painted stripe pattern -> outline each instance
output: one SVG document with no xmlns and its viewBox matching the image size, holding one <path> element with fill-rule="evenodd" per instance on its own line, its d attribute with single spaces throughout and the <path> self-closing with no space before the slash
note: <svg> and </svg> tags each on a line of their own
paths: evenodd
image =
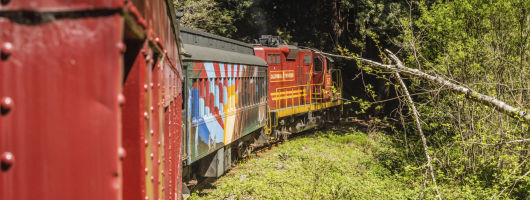
<svg viewBox="0 0 530 200">
<path fill-rule="evenodd" d="M 187 78 L 187 114 L 188 126 L 186 132 L 188 141 L 186 150 L 190 156 L 188 161 L 192 162 L 240 138 L 245 135 L 254 131 L 262 127 L 266 124 L 267 87 L 266 82 L 266 68 L 253 66 L 242 65 L 211 62 L 194 62 L 188 63 Z"/>
</svg>

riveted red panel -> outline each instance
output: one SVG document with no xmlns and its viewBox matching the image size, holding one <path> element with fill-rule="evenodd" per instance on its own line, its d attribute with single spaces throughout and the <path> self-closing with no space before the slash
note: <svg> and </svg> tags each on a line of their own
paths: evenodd
<svg viewBox="0 0 530 200">
<path fill-rule="evenodd" d="M 64 11 L 74 11 L 100 9 L 117 9 L 122 8 L 125 0 L 36 0 L 3 0 L 0 6 L 0 11 L 14 10 L 37 11 L 47 11 L 51 12 Z"/>
<path fill-rule="evenodd" d="M 0 152 L 10 152 L 14 155 L 15 161 L 11 168 L 0 172 L 0 200 L 22 200 L 45 199 L 54 200 L 87 199 L 113 200 L 120 198 L 120 165 L 118 155 L 120 145 L 120 110 L 118 98 L 121 89 L 122 73 L 122 58 L 119 46 L 121 40 L 123 23 L 119 14 L 112 15 L 71 19 L 67 18 L 41 24 L 22 25 L 14 23 L 4 18 L 0 18 L 0 44 L 11 43 L 12 47 L 10 55 L 4 56 L 0 68 L 0 97 L 11 97 L 14 103 L 11 111 L 0 116 Z"/>
<path fill-rule="evenodd" d="M 125 128 L 124 136 L 128 136 L 127 130 L 133 130 L 134 134 L 138 134 L 144 138 L 140 139 L 144 146 L 130 151 L 137 152 L 134 156 L 126 158 L 124 168 L 124 199 L 157 199 L 172 200 L 181 198 L 181 131 L 182 127 L 181 117 L 182 104 L 181 85 L 182 77 L 176 37 L 172 18 L 172 2 L 168 0 L 145 1 L 133 0 L 127 4 L 127 12 L 142 25 L 147 36 L 145 40 L 149 45 L 144 45 L 140 51 L 145 59 L 139 68 L 145 72 L 139 75 L 145 84 L 145 92 L 133 98 L 144 100 L 129 102 L 136 110 L 137 106 L 139 110 L 134 116 L 125 116 L 133 120 L 141 113 L 144 118 L 142 132 L 134 130 L 136 126 L 124 121 L 124 126 L 131 126 L 131 128 Z M 141 163 L 142 177 L 136 171 L 135 166 L 129 165 L 127 159 L 137 159 L 130 162 Z M 126 77 L 125 88 L 129 87 L 129 77 Z M 143 180 L 142 184 L 135 182 L 129 183 L 130 180 Z M 129 108 L 127 104 L 124 109 L 124 115 Z M 123 141 L 127 144 L 129 139 L 125 137 Z M 136 191 L 140 186 L 142 192 Z M 126 76 L 131 76 L 134 70 Z M 136 190 L 130 194 L 126 192 Z M 137 27 L 129 27 L 134 30 Z M 136 176 L 129 179 L 128 176 Z M 139 37 L 133 40 L 140 40 Z"/>
<path fill-rule="evenodd" d="M 123 198 L 127 200 L 130 199 L 140 199 L 145 196 L 145 177 L 148 172 L 145 171 L 145 149 L 148 144 L 146 144 L 144 135 L 145 135 L 146 120 L 144 114 L 146 111 L 144 107 L 145 101 L 144 97 L 147 92 L 147 85 L 145 85 L 145 79 L 147 67 L 144 55 L 139 52 L 135 55 L 131 55 L 131 57 L 135 56 L 134 62 L 130 68 L 125 78 L 125 82 L 123 87 L 123 91 L 126 98 L 126 102 L 123 108 L 123 145 L 127 153 L 127 156 L 124 160 L 123 165 Z M 124 66 L 127 68 L 130 66 Z"/>
</svg>

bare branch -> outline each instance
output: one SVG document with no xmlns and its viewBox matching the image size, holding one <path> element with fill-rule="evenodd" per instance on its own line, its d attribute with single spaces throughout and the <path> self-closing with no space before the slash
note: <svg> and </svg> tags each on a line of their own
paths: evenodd
<svg viewBox="0 0 530 200">
<path fill-rule="evenodd" d="M 521 108 L 516 108 L 501 101 L 493 97 L 479 93 L 469 88 L 452 82 L 438 76 L 434 76 L 423 72 L 417 69 L 408 68 L 404 66 L 397 56 L 387 49 L 386 51 L 389 55 L 397 63 L 394 65 L 389 65 L 362 58 L 349 56 L 345 56 L 326 53 L 321 53 L 324 55 L 342 58 L 350 60 L 356 60 L 382 70 L 396 72 L 424 80 L 437 85 L 445 87 L 454 92 L 464 94 L 466 98 L 490 107 L 492 107 L 511 117 L 525 122 L 530 124 L 530 113 Z"/>
<path fill-rule="evenodd" d="M 395 72 L 396 79 L 397 79 L 406 97 L 408 106 L 411 108 L 414 117 L 415 123 L 422 141 L 422 143 L 425 155 L 427 159 L 427 164 L 428 170 L 432 179 L 438 199 L 440 200 L 442 199 L 439 191 L 434 173 L 434 168 L 432 165 L 432 160 L 429 154 L 426 139 L 422 130 L 420 121 L 419 114 L 416 108 L 408 90 L 399 73 Z"/>
</svg>

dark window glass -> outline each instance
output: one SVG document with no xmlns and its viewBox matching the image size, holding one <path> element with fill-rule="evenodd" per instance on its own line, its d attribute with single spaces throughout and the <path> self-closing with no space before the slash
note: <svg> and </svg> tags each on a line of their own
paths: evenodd
<svg viewBox="0 0 530 200">
<path fill-rule="evenodd" d="M 323 65 L 322 60 L 317 57 L 315 57 L 313 61 L 314 63 L 313 62 L 314 66 L 314 72 L 322 72 Z"/>
</svg>

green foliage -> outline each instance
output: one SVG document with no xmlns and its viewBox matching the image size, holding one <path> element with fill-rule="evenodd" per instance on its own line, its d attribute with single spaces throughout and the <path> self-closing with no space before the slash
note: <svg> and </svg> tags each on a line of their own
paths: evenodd
<svg viewBox="0 0 530 200">
<path fill-rule="evenodd" d="M 423 180 L 421 170 L 410 165 L 406 165 L 402 156 L 404 151 L 391 141 L 387 135 L 379 133 L 374 133 L 370 135 L 357 131 L 350 131 L 344 134 L 331 131 L 291 140 L 260 155 L 255 155 L 253 159 L 240 164 L 214 183 L 214 190 L 207 194 L 194 193 L 191 199 L 334 199 L 417 199 L 421 193 Z M 443 185 L 441 186 L 448 199 L 481 199 L 485 193 L 481 188 L 467 187 L 455 187 L 451 185 Z M 424 195 L 425 199 L 432 199 L 432 188 L 427 187 Z"/>
<path fill-rule="evenodd" d="M 530 86 L 529 50 L 530 14 L 530 2 L 523 0 L 498 0 L 494 1 L 472 0 L 462 1 L 437 1 L 431 4 L 421 1 L 412 7 L 420 11 L 419 15 L 405 15 L 400 18 L 400 24 L 403 31 L 399 37 L 405 63 L 410 66 L 424 70 L 432 74 L 437 74 L 465 85 L 481 93 L 495 97 L 511 105 L 530 108 L 530 94 L 527 90 Z M 510 141 L 528 138 L 530 131 L 527 126 L 520 121 L 511 119 L 489 107 L 466 100 L 464 95 L 458 95 L 442 91 L 419 96 L 419 111 L 422 115 L 424 132 L 429 133 L 428 138 L 430 145 L 435 147 L 436 168 L 440 170 L 438 180 L 464 186 L 474 185 L 484 188 L 488 198 L 498 194 L 506 188 L 501 198 L 527 199 L 530 189 L 530 183 L 527 178 L 515 181 L 530 169 L 527 163 L 529 144 L 524 142 L 506 143 Z M 420 82 L 412 82 L 412 86 L 418 90 L 432 90 L 432 86 L 426 86 Z"/>
<path fill-rule="evenodd" d="M 388 48 L 398 52 L 405 65 L 466 85 L 472 89 L 520 108 L 530 108 L 530 0 L 464 0 L 458 1 L 424 0 L 417 1 L 347 0 L 320 1 L 316 0 L 187 0 L 178 5 L 187 12 L 183 21 L 186 25 L 210 32 L 250 42 L 263 34 L 274 34 L 282 36 L 286 41 L 356 57 L 362 57 L 386 62 L 381 49 Z M 511 119 L 486 106 L 467 100 L 464 95 L 459 95 L 448 92 L 442 87 L 428 85 L 418 80 L 408 78 L 407 83 L 421 116 L 422 126 L 433 155 L 437 178 L 441 184 L 454 186 L 454 191 L 442 186 L 443 198 L 484 199 L 496 195 L 506 188 L 500 198 L 527 199 L 530 189 L 528 177 L 519 179 L 530 167 L 528 161 L 529 142 L 508 142 L 530 138 L 530 127 L 520 121 Z M 345 82 L 344 96 L 352 95 L 348 105 L 354 115 L 376 116 L 384 111 L 385 116 L 393 117 L 396 123 L 388 125 L 394 132 L 391 138 L 406 149 L 397 148 L 393 145 L 381 147 L 370 142 L 364 144 L 358 135 L 326 136 L 317 140 L 332 141 L 340 145 L 361 142 L 354 145 L 373 150 L 371 159 L 389 172 L 399 174 L 405 183 L 420 184 L 425 169 L 421 143 L 406 107 L 399 103 L 385 104 L 377 103 L 385 100 L 384 88 L 401 89 L 386 80 L 390 78 L 376 70 L 357 62 L 358 70 L 351 68 L 352 64 L 337 60 L 335 66 L 346 65 L 342 68 Z M 338 186 L 334 190 L 338 196 L 351 192 Z M 355 81 L 348 81 L 358 74 L 362 75 Z M 426 194 L 432 194 L 432 188 L 427 188 Z M 360 95 L 353 95 L 360 91 Z"/>
<path fill-rule="evenodd" d="M 219 2 L 215 0 L 174 0 L 174 4 L 177 9 L 183 11 L 184 15 L 181 19 L 181 23 L 183 26 L 228 37 L 232 37 L 238 30 L 234 23 L 239 18 L 243 17 L 241 12 L 251 5 L 251 1 L 249 0 L 234 2 L 230 0 L 226 1 L 225 4 L 236 3 L 238 4 L 237 10 L 222 8 Z"/>
</svg>

